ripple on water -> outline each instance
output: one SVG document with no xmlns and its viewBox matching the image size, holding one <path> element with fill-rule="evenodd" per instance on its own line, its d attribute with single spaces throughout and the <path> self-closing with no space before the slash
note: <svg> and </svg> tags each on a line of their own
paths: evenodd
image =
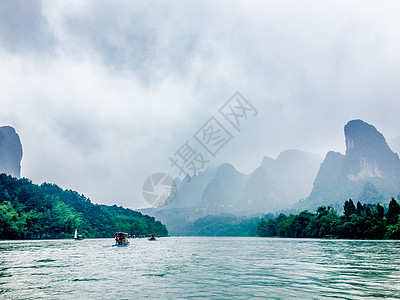
<svg viewBox="0 0 400 300">
<path fill-rule="evenodd" d="M 118 249 L 110 245 L 114 242 L 110 239 L 85 240 L 78 243 L 74 241 L 36 241 L 0 242 L 0 294 L 6 298 L 11 298 L 17 292 L 20 298 L 45 298 L 50 294 L 57 298 L 91 298 L 106 299 L 108 295 L 113 294 L 116 286 L 123 286 L 127 298 L 147 298 L 174 299 L 195 297 L 229 299 L 268 298 L 272 299 L 293 298 L 307 299 L 324 298 L 347 299 L 382 298 L 400 298 L 400 242 L 374 241 L 312 240 L 253 238 L 186 238 L 161 238 L 156 243 L 135 239 L 129 247 Z"/>
</svg>

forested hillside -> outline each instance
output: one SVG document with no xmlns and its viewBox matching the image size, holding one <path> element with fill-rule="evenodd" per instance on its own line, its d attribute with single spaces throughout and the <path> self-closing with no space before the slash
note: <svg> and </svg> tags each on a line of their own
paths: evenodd
<svg viewBox="0 0 400 300">
<path fill-rule="evenodd" d="M 0 239 L 14 239 L 25 238 L 29 239 L 50 238 L 72 238 L 75 227 L 85 237 L 112 237 L 115 231 L 124 231 L 134 235 L 143 235 L 154 234 L 164 236 L 169 235 L 165 225 L 151 217 L 135 211 L 114 205 L 110 206 L 93 204 L 89 199 L 75 191 L 63 189 L 54 184 L 44 183 L 40 185 L 33 184 L 28 178 L 19 179 L 0 173 Z"/>
</svg>

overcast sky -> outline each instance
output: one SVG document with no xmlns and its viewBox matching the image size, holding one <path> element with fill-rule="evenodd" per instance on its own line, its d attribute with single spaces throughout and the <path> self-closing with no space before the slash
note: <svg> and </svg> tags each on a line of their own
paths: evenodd
<svg viewBox="0 0 400 300">
<path fill-rule="evenodd" d="M 151 173 L 162 171 L 175 176 L 178 171 L 170 166 L 169 158 L 188 140 L 194 145 L 193 134 L 214 115 L 234 137 L 207 164 L 232 163 L 240 171 L 247 173 L 255 169 L 266 155 L 274 158 L 283 150 L 296 148 L 323 156 L 330 150 L 344 152 L 343 127 L 348 120 L 359 118 L 373 125 L 388 138 L 400 136 L 399 118 L 400 106 L 400 1 L 280 1 L 117 1 L 23 1 L 7 0 L 0 3 L 0 125 L 12 125 L 21 137 L 23 147 L 22 176 L 32 179 L 35 183 L 50 182 L 79 191 L 96 203 L 115 204 L 136 208 L 148 206 L 141 196 L 142 184 Z M 258 110 L 257 116 L 248 118 L 238 133 L 217 111 L 237 90 Z"/>
</svg>

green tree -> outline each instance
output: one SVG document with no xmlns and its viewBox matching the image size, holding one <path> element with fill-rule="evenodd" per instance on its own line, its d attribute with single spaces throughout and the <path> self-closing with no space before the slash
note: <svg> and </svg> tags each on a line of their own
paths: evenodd
<svg viewBox="0 0 400 300">
<path fill-rule="evenodd" d="M 396 200 L 393 198 L 392 198 L 389 204 L 389 206 L 388 210 L 386 214 L 387 224 L 390 225 L 394 225 L 397 223 L 399 215 L 400 215 L 400 207 Z"/>
<path fill-rule="evenodd" d="M 377 213 L 376 217 L 378 220 L 383 221 L 384 215 L 384 209 L 378 202 L 376 209 L 377 207 Z"/>
<path fill-rule="evenodd" d="M 394 239 L 400 239 L 400 218 L 399 216 L 397 223 L 392 225 L 389 225 L 386 233 L 385 238 Z"/>
<path fill-rule="evenodd" d="M 336 213 L 332 208 L 328 206 L 329 207 L 319 207 L 317 210 L 317 215 L 312 218 L 310 223 L 307 229 L 309 237 L 318 237 L 320 238 L 332 235 L 337 235 L 337 230 L 338 224 L 340 220 Z"/>
<path fill-rule="evenodd" d="M 44 183 L 39 186 L 34 184 L 28 179 L 19 179 L 0 173 L 0 238 L 71 238 L 76 227 L 85 237 L 112 237 L 114 233 L 124 228 L 135 231 L 144 230 L 139 234 L 146 234 L 150 232 L 159 235 L 168 235 L 165 225 L 151 217 L 132 210 L 116 206 L 95 205 L 83 195 L 71 190 L 64 190 L 54 184 Z"/>
<path fill-rule="evenodd" d="M 14 209 L 12 205 L 9 201 L 4 201 L 0 206 L 0 238 L 7 239 L 12 239 L 21 238 L 25 236 L 26 230 L 26 217 L 22 214 L 18 214 Z"/>
<path fill-rule="evenodd" d="M 357 205 L 356 212 L 358 216 L 361 216 L 365 210 L 364 204 L 363 206 L 358 200 Z"/>
<path fill-rule="evenodd" d="M 274 219 L 267 219 L 263 218 L 258 222 L 257 227 L 257 234 L 258 236 L 267 237 L 272 237 L 277 235 L 277 221 Z"/>
<path fill-rule="evenodd" d="M 356 209 L 352 200 L 350 199 L 347 201 L 345 201 L 344 206 L 344 215 L 348 220 L 352 214 L 356 214 Z"/>
</svg>

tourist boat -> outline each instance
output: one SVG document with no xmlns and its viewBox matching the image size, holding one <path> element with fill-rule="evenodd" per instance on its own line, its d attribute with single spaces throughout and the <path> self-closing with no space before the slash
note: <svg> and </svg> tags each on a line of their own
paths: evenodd
<svg viewBox="0 0 400 300">
<path fill-rule="evenodd" d="M 84 239 L 82 235 L 78 235 L 77 229 L 75 230 L 74 239 L 77 240 L 83 240 Z"/>
<path fill-rule="evenodd" d="M 154 235 L 155 234 L 151 234 L 148 240 L 151 241 L 156 241 L 156 239 Z"/>
<path fill-rule="evenodd" d="M 116 247 L 124 247 L 129 245 L 130 243 L 127 238 L 128 237 L 128 233 L 122 232 L 116 232 L 115 235 L 115 244 L 111 246 Z"/>
</svg>

